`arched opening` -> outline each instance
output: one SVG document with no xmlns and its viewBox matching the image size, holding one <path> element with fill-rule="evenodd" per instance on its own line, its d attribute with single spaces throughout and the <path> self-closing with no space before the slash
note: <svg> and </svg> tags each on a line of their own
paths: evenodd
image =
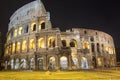
<svg viewBox="0 0 120 80">
<path fill-rule="evenodd" d="M 15 64 L 15 68 L 16 70 L 19 69 L 19 59 L 16 59 Z"/>
<path fill-rule="evenodd" d="M 98 42 L 97 45 L 97 52 L 100 53 L 100 46 Z"/>
<path fill-rule="evenodd" d="M 41 48 L 45 48 L 45 39 L 44 38 L 40 38 L 38 41 L 38 47 Z"/>
<path fill-rule="evenodd" d="M 25 39 L 22 44 L 22 51 L 26 51 L 27 49 L 27 43 Z"/>
<path fill-rule="evenodd" d="M 33 27 L 33 31 L 36 31 L 36 24 L 34 24 Z"/>
<path fill-rule="evenodd" d="M 77 57 L 73 57 L 72 59 L 74 64 L 74 69 L 78 69 L 79 67 L 78 58 Z"/>
<path fill-rule="evenodd" d="M 39 70 L 43 70 L 44 68 L 44 62 L 42 61 L 44 61 L 43 57 L 39 57 L 41 58 L 38 58 L 38 68 Z"/>
<path fill-rule="evenodd" d="M 84 34 L 87 34 L 87 31 L 85 29 Z"/>
<path fill-rule="evenodd" d="M 20 66 L 20 68 L 24 70 L 25 68 L 26 70 L 26 64 L 27 66 L 26 61 L 25 59 L 21 59 Z"/>
<path fill-rule="evenodd" d="M 107 66 L 107 59 L 105 57 L 103 59 L 105 69 Z"/>
<path fill-rule="evenodd" d="M 14 37 L 17 37 L 17 31 L 19 30 L 15 29 L 14 32 Z"/>
<path fill-rule="evenodd" d="M 70 41 L 70 47 L 77 47 L 77 41 L 73 39 Z"/>
<path fill-rule="evenodd" d="M 102 44 L 102 53 L 104 53 L 104 44 Z"/>
<path fill-rule="evenodd" d="M 84 69 L 88 69 L 88 62 L 87 58 L 83 57 L 81 59 L 81 68 Z"/>
<path fill-rule="evenodd" d="M 32 23 L 31 26 L 31 31 L 36 31 L 36 23 Z"/>
<path fill-rule="evenodd" d="M 6 56 L 8 53 L 9 46 L 6 46 L 5 51 Z"/>
<path fill-rule="evenodd" d="M 84 42 L 83 49 L 89 49 L 90 47 L 90 46 L 89 42 L 85 41 L 87 42 Z"/>
<path fill-rule="evenodd" d="M 55 68 L 55 63 L 56 65 L 55 61 L 55 57 L 50 57 L 49 59 L 48 70 L 54 70 Z"/>
<path fill-rule="evenodd" d="M 21 46 L 20 42 L 17 42 L 16 51 L 19 52 L 20 52 L 20 44 Z"/>
<path fill-rule="evenodd" d="M 11 39 L 13 37 L 14 33 L 13 29 L 11 32 L 11 34 L 9 33 L 8 35 Z"/>
<path fill-rule="evenodd" d="M 95 46 L 94 43 L 91 43 L 91 50 L 94 54 L 95 50 Z"/>
<path fill-rule="evenodd" d="M 36 69 L 35 68 L 35 62 L 34 58 L 31 58 L 30 61 L 30 70 Z"/>
<path fill-rule="evenodd" d="M 13 58 L 10 62 L 11 66 L 11 69 L 14 69 L 14 60 Z"/>
<path fill-rule="evenodd" d="M 102 66 L 102 59 L 100 58 L 97 59 L 98 65 L 98 66 Z"/>
<path fill-rule="evenodd" d="M 20 27 L 19 26 L 18 34 L 21 35 L 22 33 L 22 29 L 24 28 Z"/>
<path fill-rule="evenodd" d="M 9 51 L 8 49 L 9 53 L 10 55 L 11 53 L 12 49 L 11 51 L 12 45 L 10 43 L 9 47 Z"/>
<path fill-rule="evenodd" d="M 48 42 L 48 47 L 51 48 L 55 47 L 55 38 L 53 37 L 49 37 Z"/>
<path fill-rule="evenodd" d="M 28 33 L 28 27 L 30 26 L 26 25 L 24 29 L 24 33 Z"/>
<path fill-rule="evenodd" d="M 92 59 L 92 63 L 94 68 L 97 68 L 97 64 L 96 59 L 93 55 Z"/>
<path fill-rule="evenodd" d="M 45 21 L 43 19 L 41 22 L 40 20 L 40 24 L 39 28 L 40 30 L 45 29 Z"/>
<path fill-rule="evenodd" d="M 15 51 L 15 43 L 13 43 L 12 46 L 12 53 L 16 52 Z"/>
<path fill-rule="evenodd" d="M 74 42 L 70 42 L 70 47 L 75 47 L 75 43 Z"/>
<path fill-rule="evenodd" d="M 66 47 L 66 40 L 62 40 L 62 43 L 63 47 Z"/>
<path fill-rule="evenodd" d="M 31 39 L 29 45 L 30 49 L 34 49 L 35 47 L 35 40 L 33 39 Z"/>
<path fill-rule="evenodd" d="M 68 61 L 67 57 L 64 56 L 60 58 L 60 69 L 61 69 L 63 70 L 68 69 Z"/>
<path fill-rule="evenodd" d="M 41 24 L 41 29 L 45 29 L 45 22 L 44 22 L 42 23 Z"/>
<path fill-rule="evenodd" d="M 90 41 L 93 42 L 94 42 L 94 38 L 92 37 L 90 37 Z"/>
</svg>

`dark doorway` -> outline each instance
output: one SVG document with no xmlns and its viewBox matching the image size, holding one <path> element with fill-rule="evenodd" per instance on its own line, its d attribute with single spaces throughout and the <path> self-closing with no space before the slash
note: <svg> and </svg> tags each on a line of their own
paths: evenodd
<svg viewBox="0 0 120 80">
<path fill-rule="evenodd" d="M 41 24 L 41 29 L 45 29 L 45 22 L 44 22 L 42 23 Z"/>
<path fill-rule="evenodd" d="M 96 59 L 93 55 L 92 59 L 92 63 L 94 68 L 97 68 L 97 64 Z"/>
<path fill-rule="evenodd" d="M 62 43 L 63 47 L 66 47 L 66 40 L 62 40 Z"/>
</svg>

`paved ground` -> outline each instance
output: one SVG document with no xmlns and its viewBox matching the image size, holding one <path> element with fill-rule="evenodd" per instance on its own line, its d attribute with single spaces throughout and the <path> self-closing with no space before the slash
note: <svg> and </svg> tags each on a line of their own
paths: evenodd
<svg viewBox="0 0 120 80">
<path fill-rule="evenodd" d="M 68 72 L 60 71 L 52 72 L 48 71 L 44 72 L 38 72 L 28 71 L 24 71 L 20 72 L 14 71 L 10 72 L 12 71 L 4 71 L 0 72 L 0 80 L 120 80 L 120 70 L 116 69 L 117 70 L 87 70 L 83 71 L 85 70 L 77 71 L 66 71 Z"/>
</svg>

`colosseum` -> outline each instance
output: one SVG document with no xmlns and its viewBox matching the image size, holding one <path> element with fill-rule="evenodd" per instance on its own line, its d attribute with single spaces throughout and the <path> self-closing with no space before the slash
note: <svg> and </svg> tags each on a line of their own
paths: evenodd
<svg viewBox="0 0 120 80">
<path fill-rule="evenodd" d="M 38 70 L 42 71 L 47 70 L 71 70 L 88 69 L 103 68 L 107 68 L 114 67 L 116 64 L 116 56 L 114 42 L 112 36 L 101 31 L 89 29 L 79 28 L 74 28 L 64 31 L 66 32 L 61 32 L 59 28 L 52 28 L 52 25 L 50 19 L 50 13 L 46 11 L 43 4 L 40 0 L 36 0 L 34 1 L 29 3 L 25 5 L 16 11 L 15 12 L 10 18 L 10 20 L 7 35 L 6 34 L 7 39 L 5 45 L 5 56 L 4 54 L 5 60 L 5 69 L 8 70 Z"/>
</svg>

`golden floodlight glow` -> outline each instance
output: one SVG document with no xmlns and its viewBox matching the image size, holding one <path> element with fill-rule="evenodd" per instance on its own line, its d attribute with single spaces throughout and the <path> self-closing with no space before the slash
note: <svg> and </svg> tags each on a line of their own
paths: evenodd
<svg viewBox="0 0 120 80">
<path fill-rule="evenodd" d="M 36 23 L 34 21 L 31 25 L 31 31 L 34 31 L 34 25 L 36 25 Z"/>
<path fill-rule="evenodd" d="M 25 39 L 22 44 L 22 51 L 26 51 L 27 49 L 27 44 Z"/>
<path fill-rule="evenodd" d="M 51 47 L 55 47 L 55 38 L 53 37 L 49 37 L 48 42 L 48 46 Z"/>
<path fill-rule="evenodd" d="M 9 46 L 7 46 L 5 50 L 5 53 L 8 54 Z"/>
<path fill-rule="evenodd" d="M 15 51 L 15 43 L 13 43 L 12 46 L 12 53 L 16 52 Z"/>
<path fill-rule="evenodd" d="M 22 27 L 19 27 L 18 34 L 21 35 L 22 33 Z"/>
<path fill-rule="evenodd" d="M 107 52 L 109 51 L 109 47 L 107 45 L 105 49 Z"/>
<path fill-rule="evenodd" d="M 38 47 L 41 48 L 45 48 L 45 42 L 44 38 L 40 38 L 38 41 Z"/>
<path fill-rule="evenodd" d="M 90 49 L 90 45 L 89 42 L 85 41 L 87 42 L 84 42 L 83 49 Z"/>
<path fill-rule="evenodd" d="M 14 37 L 18 36 L 17 35 L 17 29 L 15 29 L 14 32 Z"/>
<path fill-rule="evenodd" d="M 39 30 L 43 29 L 41 27 L 41 24 L 45 22 L 46 21 L 42 20 L 40 21 Z"/>
<path fill-rule="evenodd" d="M 19 52 L 20 50 L 20 42 L 17 42 L 17 44 L 16 51 Z"/>
<path fill-rule="evenodd" d="M 9 33 L 7 39 L 9 42 L 10 38 L 10 34 Z"/>
<path fill-rule="evenodd" d="M 82 60 L 85 62 L 87 59 L 84 57 L 82 57 Z"/>
<path fill-rule="evenodd" d="M 102 62 L 101 58 L 98 58 L 98 65 L 101 66 L 102 66 Z"/>
<path fill-rule="evenodd" d="M 67 60 L 67 57 L 63 56 L 59 59 L 65 61 Z"/>
<path fill-rule="evenodd" d="M 35 47 L 35 43 L 34 39 L 31 39 L 29 44 L 29 48 L 32 49 L 36 48 Z"/>
</svg>

